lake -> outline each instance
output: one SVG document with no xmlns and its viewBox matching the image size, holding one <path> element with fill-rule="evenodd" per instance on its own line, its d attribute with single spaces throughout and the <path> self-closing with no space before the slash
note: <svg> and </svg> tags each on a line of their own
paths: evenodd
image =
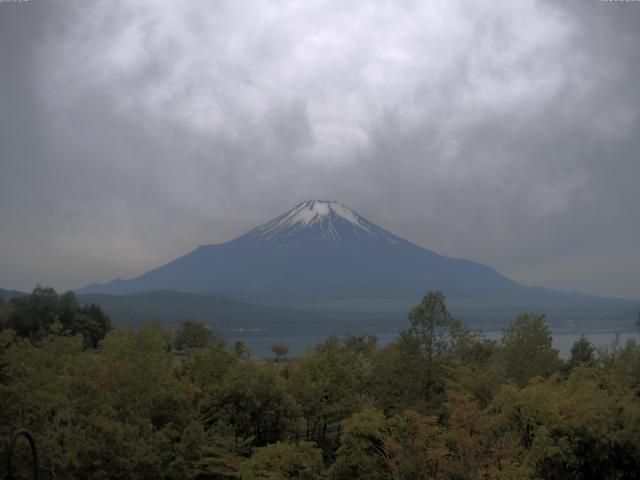
<svg viewBox="0 0 640 480">
<path fill-rule="evenodd" d="M 270 348 L 277 343 L 284 343 L 288 345 L 290 357 L 300 356 L 313 350 L 314 346 L 324 341 L 332 332 L 305 332 L 293 334 L 274 332 L 264 329 L 255 329 L 251 330 L 235 330 L 222 332 L 230 347 L 235 340 L 241 340 L 250 346 L 252 357 L 269 357 L 274 356 Z M 627 340 L 632 338 L 640 342 L 640 336 L 637 332 L 591 331 L 580 332 L 570 331 L 554 331 L 553 336 L 553 347 L 559 350 L 561 357 L 568 358 L 573 344 L 583 334 L 597 347 L 603 347 L 610 346 L 615 342 L 617 334 L 621 346 L 625 344 Z M 373 332 L 378 338 L 378 345 L 385 345 L 393 341 L 397 336 L 399 332 Z M 485 332 L 485 337 L 500 341 L 502 334 L 499 330 L 491 332 Z M 344 334 L 340 332 L 339 337 L 343 338 Z"/>
</svg>

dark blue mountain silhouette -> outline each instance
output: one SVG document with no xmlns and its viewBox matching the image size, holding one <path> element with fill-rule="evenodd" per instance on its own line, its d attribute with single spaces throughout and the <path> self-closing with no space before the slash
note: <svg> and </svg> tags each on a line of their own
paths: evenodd
<svg viewBox="0 0 640 480">
<path fill-rule="evenodd" d="M 471 306 L 478 298 L 486 304 L 534 305 L 542 308 L 548 304 L 596 301 L 597 297 L 556 292 L 542 288 L 520 285 L 485 265 L 473 261 L 448 258 L 404 240 L 378 226 L 338 202 L 314 200 L 303 202 L 284 214 L 234 240 L 222 244 L 201 246 L 192 252 L 169 263 L 130 280 L 115 280 L 106 284 L 93 284 L 78 290 L 80 294 L 104 294 L 119 295 L 161 290 L 212 295 L 257 303 L 278 304 L 355 300 L 419 299 L 427 290 L 441 290 L 448 298 L 469 300 Z"/>
</svg>

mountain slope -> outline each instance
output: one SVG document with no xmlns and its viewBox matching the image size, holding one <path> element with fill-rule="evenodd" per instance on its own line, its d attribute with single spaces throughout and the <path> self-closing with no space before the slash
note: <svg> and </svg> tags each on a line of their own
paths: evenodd
<svg viewBox="0 0 640 480">
<path fill-rule="evenodd" d="M 161 290 L 223 297 L 249 303 L 301 306 L 307 310 L 366 312 L 406 312 L 406 306 L 414 304 L 428 290 L 442 290 L 451 303 L 471 321 L 475 317 L 485 323 L 494 320 L 501 322 L 521 311 L 548 312 L 554 319 L 568 322 L 588 317 L 596 321 L 635 321 L 635 307 L 632 302 L 598 298 L 593 296 L 557 292 L 537 287 L 525 287 L 478 262 L 448 258 L 404 240 L 378 226 L 336 201 L 305 201 L 284 214 L 227 243 L 202 246 L 188 254 L 131 280 L 116 280 L 103 285 L 93 284 L 77 291 L 81 294 L 95 294 L 124 295 Z M 395 307 L 380 309 L 381 302 Z"/>
<path fill-rule="evenodd" d="M 438 289 L 453 297 L 484 296 L 510 296 L 536 293 L 521 286 L 486 266 L 472 261 L 447 258 L 408 242 L 377 226 L 339 203 L 326 201 L 306 201 L 288 212 L 234 240 L 223 244 L 203 246 L 184 256 L 131 280 L 117 280 L 104 285 L 93 284 L 77 291 L 83 293 L 127 294 L 151 290 L 170 290 L 221 295 L 227 297 L 269 303 L 283 303 L 363 298 L 416 298 L 427 290 Z"/>
</svg>

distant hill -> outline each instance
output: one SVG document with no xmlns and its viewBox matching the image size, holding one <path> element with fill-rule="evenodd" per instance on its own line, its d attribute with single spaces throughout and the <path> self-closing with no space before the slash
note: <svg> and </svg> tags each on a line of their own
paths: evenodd
<svg viewBox="0 0 640 480">
<path fill-rule="evenodd" d="M 157 319 L 170 325 L 189 319 L 201 321 L 220 330 L 253 330 L 286 331 L 290 333 L 293 326 L 299 331 L 307 329 L 313 330 L 340 331 L 367 332 L 396 330 L 400 326 L 404 326 L 406 319 L 406 312 L 368 312 L 309 310 L 252 304 L 211 296 L 169 291 L 152 291 L 128 295 L 82 294 L 77 297 L 80 304 L 95 303 L 101 306 L 112 318 L 115 325 L 141 325 L 144 321 Z"/>
<path fill-rule="evenodd" d="M 309 331 L 332 333 L 348 332 L 355 333 L 384 333 L 395 332 L 407 326 L 407 312 L 420 300 L 397 302 L 343 302 L 308 305 L 301 307 L 270 306 L 254 304 L 205 295 L 168 291 L 153 291 L 127 295 L 86 294 L 77 296 L 80 304 L 97 303 L 112 317 L 115 325 L 141 325 L 144 321 L 156 319 L 172 326 L 186 319 L 196 319 L 223 331 L 242 330 L 267 330 L 271 332 L 304 333 Z M 637 312 L 634 304 L 620 305 L 617 301 L 610 305 L 605 302 L 587 303 L 569 306 L 548 304 L 544 308 L 534 305 L 510 304 L 505 301 L 493 303 L 480 304 L 474 301 L 453 299 L 447 302 L 452 313 L 469 325 L 482 328 L 486 331 L 496 331 L 513 321 L 521 312 L 545 313 L 553 328 L 583 330 L 601 329 L 627 331 L 635 328 L 631 319 Z"/>
<path fill-rule="evenodd" d="M 15 290 L 10 290 L 0 289 L 0 299 L 1 297 L 4 302 L 9 302 L 11 299 L 20 297 L 28 295 L 28 293 L 23 292 Z"/>
</svg>

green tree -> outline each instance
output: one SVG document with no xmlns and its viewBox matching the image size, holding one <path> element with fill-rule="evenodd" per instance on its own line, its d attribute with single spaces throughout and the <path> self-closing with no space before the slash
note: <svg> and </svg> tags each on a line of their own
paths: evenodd
<svg viewBox="0 0 640 480">
<path fill-rule="evenodd" d="M 191 383 L 198 388 L 201 393 L 205 392 L 213 386 L 221 383 L 224 377 L 232 366 L 237 362 L 237 359 L 220 345 L 192 351 L 181 363 L 181 367 L 180 371 L 183 376 L 190 380 Z"/>
<path fill-rule="evenodd" d="M 428 292 L 423 298 L 421 302 L 409 312 L 410 327 L 402 332 L 397 342 L 403 353 L 403 368 L 409 368 L 415 375 L 413 381 L 417 386 L 421 400 L 432 408 L 436 408 L 444 399 L 444 383 L 446 356 L 451 355 L 453 342 L 452 331 L 459 327 L 459 322 L 451 315 L 447 309 L 444 295 L 440 292 Z"/>
<path fill-rule="evenodd" d="M 234 352 L 237 358 L 249 358 L 250 356 L 251 351 L 249 346 L 245 343 L 239 340 L 237 340 L 234 344 Z"/>
<path fill-rule="evenodd" d="M 162 478 L 225 479 L 233 479 L 240 478 L 240 466 L 243 459 L 240 455 L 243 446 L 235 443 L 233 437 L 221 428 L 205 429 L 201 421 L 196 420 L 185 427 L 183 431 L 170 430 L 165 431 L 159 448 L 164 453 L 163 462 Z"/>
<path fill-rule="evenodd" d="M 414 343 L 410 343 L 408 349 L 406 340 L 398 340 L 377 350 L 372 354 L 370 372 L 366 377 L 367 383 L 367 389 L 372 395 L 375 405 L 380 408 L 388 415 L 398 413 L 420 401 L 424 402 L 424 390 L 423 377 L 424 371 L 419 361 L 419 356 Z"/>
<path fill-rule="evenodd" d="M 237 362 L 228 371 L 220 383 L 211 387 L 207 392 L 201 404 L 201 409 L 205 423 L 209 427 L 220 423 L 230 425 L 237 440 L 250 440 L 254 446 L 262 446 L 280 440 L 285 440 L 294 429 L 299 415 L 299 408 L 291 394 L 287 390 L 285 382 L 276 366 L 246 362 Z"/>
<path fill-rule="evenodd" d="M 37 286 L 30 295 L 13 299 L 12 303 L 14 307 L 8 320 L 7 327 L 15 330 L 18 336 L 38 340 L 48 334 L 50 326 L 59 319 L 60 313 L 60 303 L 57 295 L 54 289 Z"/>
<path fill-rule="evenodd" d="M 53 288 L 45 288 L 37 286 L 30 295 L 14 299 L 12 307 L 6 323 L 6 327 L 14 329 L 19 336 L 29 338 L 33 341 L 40 341 L 45 335 L 54 334 L 69 336 L 78 335 L 83 335 L 85 347 L 96 348 L 100 342 L 112 328 L 110 317 L 103 312 L 99 306 L 92 304 L 80 308 L 74 293 L 70 291 L 58 296 Z"/>
<path fill-rule="evenodd" d="M 347 350 L 360 355 L 369 356 L 375 351 L 378 339 L 375 335 L 361 335 L 347 334 L 342 342 Z"/>
<path fill-rule="evenodd" d="M 448 387 L 472 394 L 483 408 L 488 405 L 501 385 L 506 379 L 501 358 L 501 351 L 496 341 L 484 338 L 482 334 L 470 332 L 468 328 L 461 326 L 452 330 L 453 341 L 452 348 L 453 363 L 448 371 Z"/>
<path fill-rule="evenodd" d="M 570 370 L 580 365 L 587 366 L 595 366 L 596 360 L 595 350 L 588 338 L 582 334 L 579 339 L 575 341 L 571 349 L 570 356 L 567 366 Z"/>
<path fill-rule="evenodd" d="M 328 427 L 334 426 L 360 409 L 366 403 L 365 388 L 365 369 L 362 357 L 346 349 L 336 337 L 332 336 L 323 343 L 318 345 L 312 355 L 297 360 L 290 370 L 289 375 L 290 390 L 301 407 L 306 421 L 307 436 L 322 442 L 326 439 Z"/>
<path fill-rule="evenodd" d="M 469 364 L 481 364 L 486 362 L 490 357 L 496 353 L 497 348 L 496 341 L 486 339 L 482 333 L 473 332 L 467 327 L 460 324 L 455 324 L 451 329 L 451 355 L 461 362 Z"/>
<path fill-rule="evenodd" d="M 221 342 L 214 330 L 203 323 L 193 320 L 184 320 L 175 333 L 174 346 L 179 350 L 193 350 L 210 346 Z"/>
<path fill-rule="evenodd" d="M 8 320 L 11 314 L 12 305 L 6 305 L 6 304 L 0 306 L 0 331 L 5 330 L 3 329 L 8 328 Z"/>
<path fill-rule="evenodd" d="M 446 478 L 451 478 L 471 480 L 483 478 L 489 469 L 496 464 L 489 459 L 491 450 L 490 435 L 487 434 L 487 419 L 483 411 L 469 394 L 450 391 L 447 396 L 448 420 L 448 429 L 444 434 L 449 451 Z"/>
<path fill-rule="evenodd" d="M 280 359 L 288 357 L 287 356 L 289 351 L 289 349 L 288 345 L 282 342 L 278 342 L 271 347 L 272 352 L 276 355 L 275 360 L 277 363 Z"/>
<path fill-rule="evenodd" d="M 522 386 L 535 376 L 541 376 L 545 377 L 559 370 L 562 364 L 557 350 L 552 347 L 552 335 L 545 322 L 543 315 L 520 314 L 512 326 L 504 330 L 502 339 L 504 366 L 507 377 Z"/>
<path fill-rule="evenodd" d="M 620 346 L 617 336 L 614 346 L 610 349 L 603 349 L 599 351 L 599 360 L 611 375 L 612 380 L 623 389 L 636 389 L 640 390 L 640 345 L 634 338 L 627 340 L 624 346 Z"/>
<path fill-rule="evenodd" d="M 561 479 L 569 478 L 582 479 L 617 479 L 636 478 L 640 462 L 640 447 L 637 443 L 637 436 L 640 432 L 640 406 L 630 390 L 623 388 L 605 372 L 582 366 L 572 371 L 568 380 L 563 382 L 558 374 L 547 379 L 537 378 L 521 389 L 514 385 L 505 385 L 493 401 L 490 409 L 495 434 L 511 443 L 511 469 L 528 471 L 528 478 Z"/>
<path fill-rule="evenodd" d="M 244 461 L 240 468 L 242 480 L 283 480 L 287 479 L 306 480 L 320 480 L 324 469 L 322 451 L 315 447 L 315 443 L 307 442 L 300 442 L 296 444 L 279 442 L 257 449 L 251 458 Z"/>
<path fill-rule="evenodd" d="M 427 478 L 431 479 L 446 478 L 445 475 L 450 453 L 446 445 L 445 428 L 438 424 L 437 416 L 428 416 L 422 415 L 412 410 L 406 410 L 403 414 L 395 416 L 390 421 L 391 430 L 386 446 L 391 458 L 390 466 L 395 479 L 408 478 Z"/>
<path fill-rule="evenodd" d="M 232 430 L 216 424 L 215 429 L 206 429 L 200 417 L 198 388 L 191 383 L 189 376 L 178 374 L 182 359 L 169 354 L 167 330 L 148 324 L 139 330 L 119 329 L 109 335 L 98 352 L 83 350 L 81 337 L 46 336 L 36 346 L 26 339 L 6 337 L 13 331 L 5 331 L 0 336 L 0 358 L 7 366 L 7 380 L 0 385 L 0 438 L 7 438 L 10 432 L 21 425 L 33 430 L 38 441 L 41 465 L 56 478 L 85 479 L 127 478 L 138 479 L 175 478 L 236 478 L 241 444 L 235 443 Z M 204 349 L 189 357 L 189 361 L 208 350 Z M 199 358 L 197 362 L 199 367 L 206 360 Z M 0 464 L 0 478 L 5 473 Z M 226 354 L 234 362 L 233 355 Z"/>
<path fill-rule="evenodd" d="M 103 340 L 112 329 L 111 318 L 97 304 L 91 303 L 82 307 L 80 311 L 75 315 L 85 316 L 91 319 L 91 322 L 88 324 L 74 320 L 74 326 L 71 330 L 74 334 L 79 333 L 83 335 L 86 343 L 95 348 L 98 346 L 99 342 Z"/>
<path fill-rule="evenodd" d="M 396 478 L 393 474 L 395 463 L 389 448 L 393 448 L 389 441 L 389 426 L 385 416 L 379 409 L 367 408 L 355 414 L 343 422 L 343 433 L 340 440 L 340 445 L 336 453 L 336 459 L 329 471 L 329 478 L 337 480 L 361 479 L 365 480 L 390 479 Z"/>
<path fill-rule="evenodd" d="M 428 292 L 423 298 L 419 304 L 412 308 L 408 315 L 410 322 L 410 327 L 406 330 L 406 334 L 411 337 L 416 339 L 421 352 L 429 364 L 433 363 L 433 358 L 438 355 L 449 353 L 451 344 L 451 329 L 459 324 L 447 309 L 444 295 L 440 292 Z"/>
</svg>

